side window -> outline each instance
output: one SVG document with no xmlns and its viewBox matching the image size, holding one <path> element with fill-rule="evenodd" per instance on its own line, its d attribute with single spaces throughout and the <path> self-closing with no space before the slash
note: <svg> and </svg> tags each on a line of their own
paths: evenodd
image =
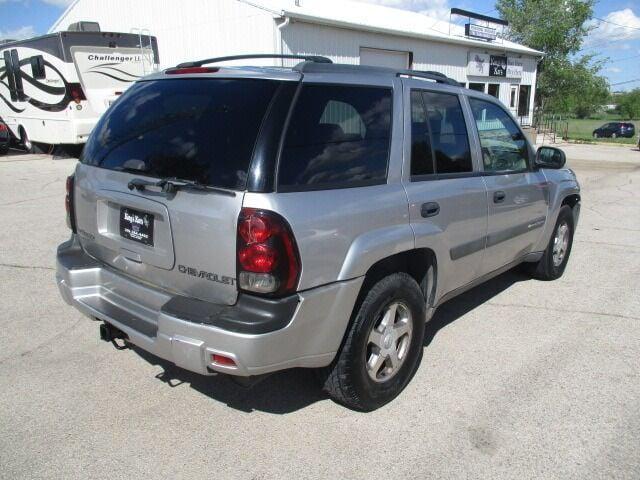
<svg viewBox="0 0 640 480">
<path fill-rule="evenodd" d="M 433 156 L 427 120 L 427 115 L 420 91 L 413 90 L 411 93 L 411 176 L 425 175 L 434 174 Z"/>
<path fill-rule="evenodd" d="M 18 53 L 16 49 L 12 49 L 10 53 L 11 53 L 11 58 L 13 74 L 15 85 L 15 89 L 17 93 L 17 101 L 25 101 L 26 97 L 24 93 L 22 77 L 20 64 L 19 57 Z"/>
<path fill-rule="evenodd" d="M 46 76 L 44 60 L 42 55 L 38 55 L 30 58 L 30 62 L 32 71 L 32 77 L 35 79 L 44 79 Z"/>
<path fill-rule="evenodd" d="M 353 106 L 344 102 L 331 100 L 327 104 L 320 120 L 320 124 L 335 124 L 339 125 L 345 135 L 353 136 L 353 140 L 362 140 L 366 133 L 366 128 L 360 116 Z"/>
<path fill-rule="evenodd" d="M 504 171 L 521 171 L 528 169 L 528 146 L 524 136 L 509 115 L 500 107 L 492 103 L 473 98 L 469 100 L 478 131 L 482 150 L 484 167 L 485 171 L 497 172 Z"/>
<path fill-rule="evenodd" d="M 473 169 L 467 131 L 461 106 L 457 95 L 431 92 L 422 92 L 423 97 L 435 155 L 435 169 L 437 174 L 442 174 L 472 172 Z"/>
<path fill-rule="evenodd" d="M 327 85 L 304 85 L 295 106 L 286 134 L 278 170 L 278 190 L 285 191 L 331 188 L 345 188 L 384 183 L 386 179 L 391 133 L 392 92 L 389 88 Z"/>
<path fill-rule="evenodd" d="M 13 65 L 11 55 L 9 50 L 5 50 L 3 54 L 6 74 L 10 97 L 12 101 L 17 101 L 18 97 L 15 83 L 15 79 L 13 69 Z"/>
</svg>

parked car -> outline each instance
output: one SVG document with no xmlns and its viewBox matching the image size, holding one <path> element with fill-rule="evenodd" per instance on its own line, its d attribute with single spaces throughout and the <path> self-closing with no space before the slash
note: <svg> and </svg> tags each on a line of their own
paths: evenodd
<svg viewBox="0 0 640 480">
<path fill-rule="evenodd" d="M 0 120 L 0 155 L 4 155 L 8 153 L 10 145 L 11 139 L 10 133 L 8 128 L 6 124 Z"/>
<path fill-rule="evenodd" d="M 614 138 L 621 137 L 632 138 L 635 134 L 635 127 L 633 123 L 625 122 L 609 122 L 594 130 L 593 135 L 594 138 Z"/>
<path fill-rule="evenodd" d="M 462 88 L 456 82 L 440 74 L 335 64 L 322 57 L 294 57 L 305 60 L 292 69 L 217 66 L 221 59 L 187 63 L 136 82 L 103 116 L 89 138 L 73 176 L 67 180 L 67 220 L 72 232 L 70 240 L 58 246 L 56 279 L 63 299 L 88 316 L 100 320 L 103 340 L 133 344 L 192 372 L 252 377 L 292 367 L 318 368 L 324 389 L 336 400 L 356 410 L 374 410 L 397 396 L 413 376 L 421 358 L 425 325 L 441 303 L 521 263 L 536 279 L 559 279 L 567 264 L 580 209 L 580 187 L 561 150 L 550 147 L 533 148 L 512 116 L 495 97 Z"/>
</svg>

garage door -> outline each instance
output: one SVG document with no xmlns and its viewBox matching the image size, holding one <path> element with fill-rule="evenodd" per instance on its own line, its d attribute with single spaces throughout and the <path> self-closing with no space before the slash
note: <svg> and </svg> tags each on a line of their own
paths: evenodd
<svg viewBox="0 0 640 480">
<path fill-rule="evenodd" d="M 410 56 L 409 52 L 368 48 L 360 47 L 360 64 L 365 65 L 387 67 L 397 69 L 406 69 L 410 68 Z"/>
</svg>

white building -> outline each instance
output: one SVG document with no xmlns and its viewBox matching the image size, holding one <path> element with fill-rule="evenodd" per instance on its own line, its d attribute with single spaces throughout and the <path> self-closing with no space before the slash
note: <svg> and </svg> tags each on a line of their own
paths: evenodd
<svg viewBox="0 0 640 480">
<path fill-rule="evenodd" d="M 488 40 L 478 39 L 467 35 L 461 26 L 438 21 L 421 14 L 382 6 L 338 0 L 75 0 L 51 28 L 51 32 L 66 30 L 70 24 L 80 21 L 97 21 L 104 31 L 129 32 L 135 29 L 146 29 L 158 38 L 161 67 L 165 68 L 186 61 L 218 56 L 251 53 L 310 54 L 326 56 L 339 63 L 376 65 L 438 71 L 472 88 L 484 91 L 500 98 L 523 123 L 530 123 L 534 102 L 537 64 L 543 53 L 503 39 Z"/>
</svg>

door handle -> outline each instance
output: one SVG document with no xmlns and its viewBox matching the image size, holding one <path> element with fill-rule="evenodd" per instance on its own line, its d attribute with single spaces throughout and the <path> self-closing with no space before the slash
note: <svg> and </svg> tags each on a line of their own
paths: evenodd
<svg viewBox="0 0 640 480">
<path fill-rule="evenodd" d="M 421 216 L 424 218 L 435 216 L 439 213 L 440 209 L 439 203 L 435 202 L 429 202 L 427 203 L 423 203 L 421 207 Z"/>
<path fill-rule="evenodd" d="M 495 193 L 494 191 L 493 199 L 494 203 L 500 203 L 504 201 L 506 196 L 506 195 L 504 191 L 496 191 Z"/>
</svg>

